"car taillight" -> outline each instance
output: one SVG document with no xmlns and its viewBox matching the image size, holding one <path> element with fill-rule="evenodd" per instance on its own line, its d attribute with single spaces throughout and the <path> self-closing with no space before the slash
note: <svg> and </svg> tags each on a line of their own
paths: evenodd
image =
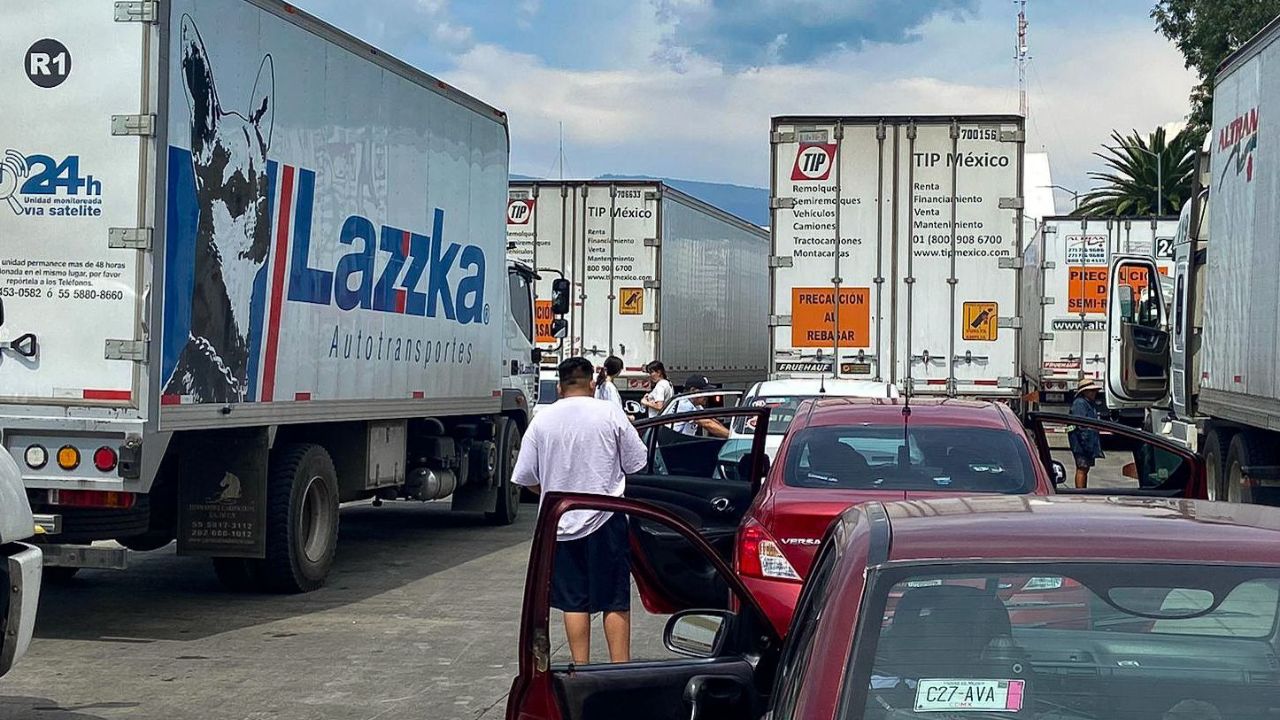
<svg viewBox="0 0 1280 720">
<path fill-rule="evenodd" d="M 802 579 L 782 552 L 778 544 L 759 523 L 749 522 L 740 530 L 738 540 L 738 569 L 741 574 L 750 577 L 786 580 L 800 582 Z"/>
<path fill-rule="evenodd" d="M 134 506 L 136 498 L 135 493 L 111 491 L 68 490 L 49 490 L 49 504 L 70 507 L 127 509 Z"/>
</svg>

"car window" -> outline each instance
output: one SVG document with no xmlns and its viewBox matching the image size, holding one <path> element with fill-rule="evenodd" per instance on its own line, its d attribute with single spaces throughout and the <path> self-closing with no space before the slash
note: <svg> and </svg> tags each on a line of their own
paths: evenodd
<svg viewBox="0 0 1280 720">
<path fill-rule="evenodd" d="M 857 425 L 853 426 L 823 426 L 804 429 L 791 441 L 784 471 L 784 483 L 801 488 L 1027 493 L 1035 489 L 1035 477 L 1027 447 L 1016 434 L 1002 429 L 947 426 Z"/>
<path fill-rule="evenodd" d="M 787 431 L 795 418 L 797 409 L 805 400 L 813 399 L 817 396 L 761 396 L 750 398 L 744 401 L 744 405 L 755 407 L 767 407 L 771 409 L 768 434 L 773 435 L 784 435 Z M 745 434 L 754 430 L 754 418 L 740 418 L 735 424 L 733 431 L 739 434 Z"/>
<path fill-rule="evenodd" d="M 538 404 L 553 404 L 558 398 L 558 382 L 553 379 L 543 379 L 539 381 Z"/>
<path fill-rule="evenodd" d="M 881 622 L 865 624 L 858 639 L 843 712 L 845 718 L 875 718 L 949 712 L 978 713 L 984 717 L 1098 720 L 1116 718 L 1187 719 L 1260 718 L 1268 716 L 1280 681 L 1280 663 L 1275 645 L 1280 604 L 1280 570 L 1130 563 L 1036 565 L 1023 563 L 972 570 L 916 567 L 882 571 L 868 594 L 870 610 Z"/>
</svg>

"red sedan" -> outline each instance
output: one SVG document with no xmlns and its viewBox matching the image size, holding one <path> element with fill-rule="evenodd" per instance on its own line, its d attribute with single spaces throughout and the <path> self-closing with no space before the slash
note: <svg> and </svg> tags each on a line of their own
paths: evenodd
<svg viewBox="0 0 1280 720">
<path fill-rule="evenodd" d="M 738 718 L 784 720 L 894 720 L 923 716 L 1003 720 L 1203 720 L 1274 717 L 1280 688 L 1280 512 L 1270 508 L 1160 498 L 992 496 L 864 503 L 841 514 L 825 534 L 784 645 L 752 594 L 692 525 L 651 503 L 595 496 L 549 495 L 545 500 L 531 555 L 518 652 L 520 670 L 509 697 L 507 720 L 651 720 L 658 718 Z M 658 524 L 711 566 L 740 603 L 740 611 L 689 609 L 678 612 L 665 624 L 664 645 L 683 658 L 611 665 L 560 666 L 550 663 L 549 588 L 556 524 L 562 514 L 579 508 L 624 513 L 632 523 Z"/>
<path fill-rule="evenodd" d="M 834 518 L 853 505 L 870 501 L 910 500 L 959 495 L 1051 495 L 1055 488 L 1048 468 L 1035 460 L 1037 447 L 1016 416 L 1004 404 L 958 400 L 914 400 L 909 405 L 898 399 L 829 399 L 801 405 L 760 492 L 747 511 L 740 528 L 735 561 L 737 569 L 780 633 L 787 631 L 803 579 L 808 574 L 821 537 Z"/>
</svg>

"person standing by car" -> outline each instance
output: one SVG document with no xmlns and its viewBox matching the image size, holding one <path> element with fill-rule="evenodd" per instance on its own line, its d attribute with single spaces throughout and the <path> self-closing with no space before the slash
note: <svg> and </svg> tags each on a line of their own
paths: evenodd
<svg viewBox="0 0 1280 720">
<path fill-rule="evenodd" d="M 615 356 L 609 356 L 597 371 L 595 386 L 595 398 L 612 402 L 622 407 L 622 399 L 616 387 L 615 380 L 624 367 L 623 361 Z"/>
<path fill-rule="evenodd" d="M 592 384 L 593 366 L 586 358 L 568 358 L 558 366 L 560 399 L 540 412 L 528 426 L 511 481 L 535 492 L 575 492 L 622 497 L 625 487 L 625 474 L 641 471 L 647 464 L 647 449 L 618 403 L 602 402 L 593 397 Z M 567 513 L 559 520 L 550 604 L 563 612 L 566 633 L 574 663 L 582 666 L 590 661 L 591 613 L 603 613 L 604 629 L 611 662 L 627 662 L 630 658 L 630 558 L 627 518 L 605 512 L 585 511 Z"/>
<path fill-rule="evenodd" d="M 1070 426 L 1068 437 L 1076 468 L 1075 477 L 1075 489 L 1086 489 L 1090 469 L 1094 466 L 1096 459 L 1104 457 L 1101 447 L 1100 434 L 1092 428 Z M 1088 378 L 1080 380 L 1070 410 L 1070 415 L 1087 419 L 1097 419 L 1098 415 L 1094 404 L 1098 391 L 1098 386 L 1093 380 Z"/>
<path fill-rule="evenodd" d="M 652 389 L 642 398 L 641 403 L 647 410 L 649 418 L 658 416 L 674 395 L 674 389 L 667 377 L 665 366 L 662 362 L 654 360 L 645 367 L 645 371 L 649 374 L 652 384 Z"/>
<path fill-rule="evenodd" d="M 701 434 L 714 438 L 727 439 L 730 435 L 729 429 L 721 422 L 713 418 L 705 418 L 696 420 L 688 420 L 674 424 L 673 429 L 683 434 L 693 436 Z M 704 409 L 708 398 L 704 396 L 685 397 L 678 400 L 675 410 L 676 413 L 688 413 Z M 684 387 L 685 393 L 697 393 L 711 389 L 712 385 L 707 376 L 695 375 L 687 379 Z"/>
</svg>

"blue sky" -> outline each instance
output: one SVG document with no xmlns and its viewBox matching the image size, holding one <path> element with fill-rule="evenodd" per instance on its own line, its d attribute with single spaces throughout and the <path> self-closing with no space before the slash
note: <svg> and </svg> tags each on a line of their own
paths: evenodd
<svg viewBox="0 0 1280 720">
<path fill-rule="evenodd" d="M 646 174 L 767 186 L 769 117 L 779 114 L 826 113 L 854 114 L 964 112 L 1016 112 L 1018 103 L 1013 55 L 1015 7 L 1011 0 L 318 0 L 294 0 L 301 7 L 507 111 L 512 124 L 512 172 L 542 176 L 555 172 L 559 124 L 564 123 L 566 175 Z M 1030 0 L 1029 149 L 1049 151 L 1056 182 L 1082 190 L 1089 186 L 1088 171 L 1100 169 L 1092 154 L 1114 129 L 1148 129 L 1182 120 L 1193 79 L 1176 50 L 1155 32 L 1148 14 L 1154 0 Z"/>
</svg>

